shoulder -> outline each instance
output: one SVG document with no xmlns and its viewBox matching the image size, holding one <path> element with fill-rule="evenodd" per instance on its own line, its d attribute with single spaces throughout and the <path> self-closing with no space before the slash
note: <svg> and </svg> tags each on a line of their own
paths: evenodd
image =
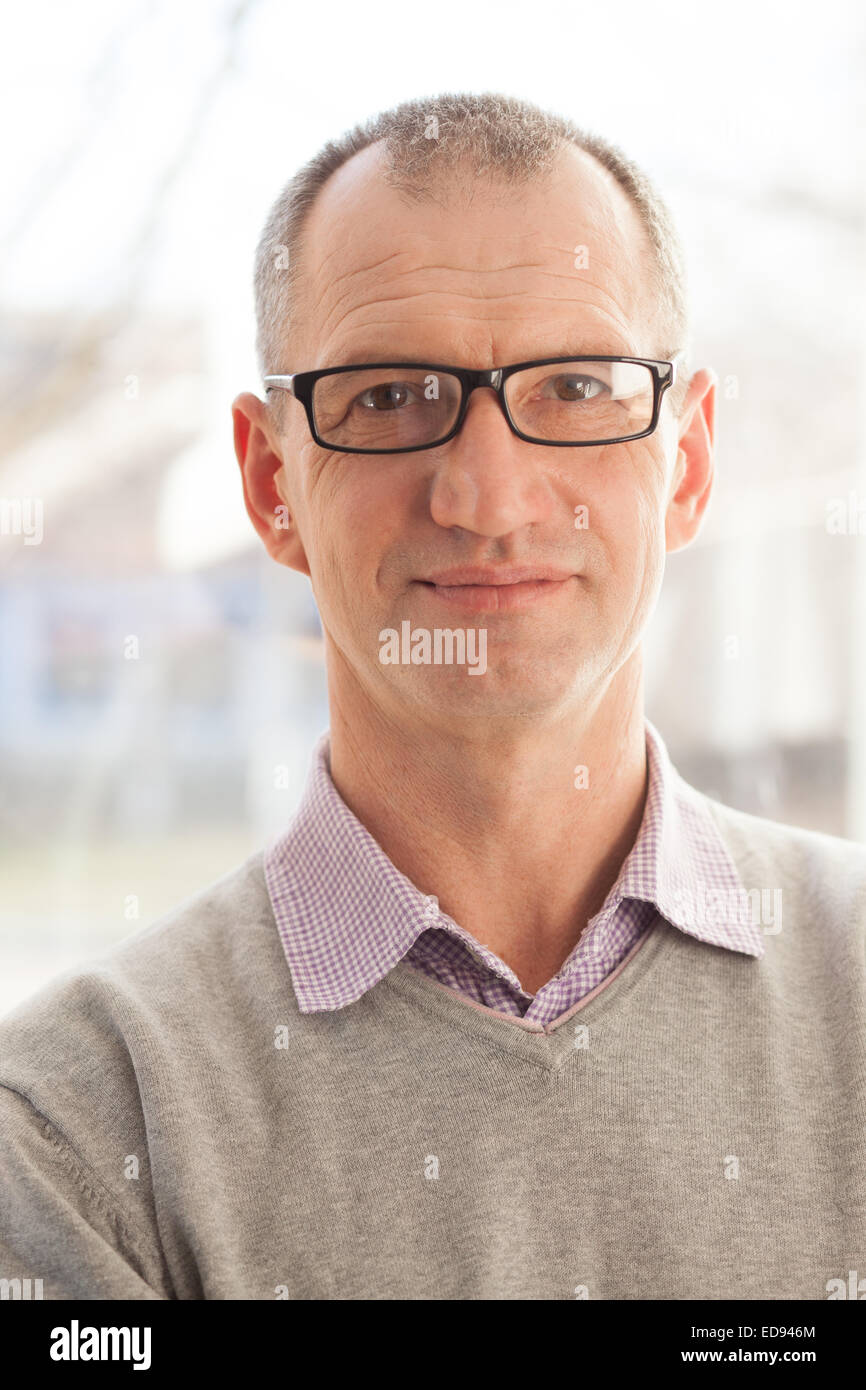
<svg viewBox="0 0 866 1390">
<path fill-rule="evenodd" d="M 280 950 L 263 873 L 261 851 L 185 900 L 172 910 L 101 955 L 63 972 L 0 1019 L 0 1086 L 16 1092 L 57 1128 L 80 1132 L 86 1145 L 88 1113 L 112 1112 L 114 1122 L 137 1130 L 142 1125 L 141 1076 L 172 1051 L 195 1046 L 197 1032 L 209 1027 L 214 1010 L 231 1003 L 240 979 L 247 981 L 251 993 Z"/>
<path fill-rule="evenodd" d="M 857 937 L 866 938 L 866 845 L 838 836 L 776 821 L 737 810 L 690 788 L 707 810 L 733 860 L 745 888 L 778 891 L 782 893 L 790 921 L 792 914 L 805 922 L 829 922 L 853 924 Z"/>
<path fill-rule="evenodd" d="M 789 869 L 795 873 L 804 862 L 815 869 L 824 866 L 829 870 L 848 869 L 856 877 L 866 875 L 866 844 L 835 835 L 754 815 L 724 804 L 691 788 L 692 795 L 698 797 L 711 814 L 726 843 L 744 859 L 762 856 L 780 863 L 787 861 Z"/>
<path fill-rule="evenodd" d="M 63 1012 L 76 1015 L 84 1022 L 92 1012 L 87 1002 L 96 996 L 142 995 L 150 985 L 158 986 L 161 994 L 167 993 L 179 972 L 197 967 L 205 971 L 217 963 L 224 969 L 226 951 L 233 952 L 241 938 L 245 945 L 272 929 L 273 918 L 262 866 L 262 851 L 258 851 L 243 863 L 182 901 L 149 925 L 134 932 L 107 951 L 60 974 L 0 1019 L 1 1036 L 8 1039 L 25 1020 Z"/>
</svg>

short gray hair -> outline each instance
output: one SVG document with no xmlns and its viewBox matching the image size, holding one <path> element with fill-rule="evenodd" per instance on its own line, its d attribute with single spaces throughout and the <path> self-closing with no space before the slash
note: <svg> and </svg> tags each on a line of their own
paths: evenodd
<svg viewBox="0 0 866 1390">
<path fill-rule="evenodd" d="M 653 290 L 669 342 L 656 350 L 663 352 L 688 351 L 689 317 L 685 262 L 682 246 L 669 210 L 648 176 L 614 144 L 526 101 L 494 93 L 479 94 L 450 94 L 404 102 L 359 124 L 335 140 L 331 140 L 290 179 L 272 206 L 257 248 L 254 279 L 257 332 L 256 347 L 262 376 L 286 370 L 281 356 L 298 287 L 302 231 L 314 200 L 330 176 L 354 155 L 377 141 L 385 141 L 385 181 L 412 197 L 423 199 L 434 177 L 465 166 L 476 176 L 488 174 L 518 185 L 545 174 L 565 143 L 577 146 L 610 172 L 626 193 L 639 214 L 652 249 Z M 670 395 L 677 414 L 686 389 L 683 379 Z M 685 359 L 679 373 L 686 378 Z"/>
</svg>

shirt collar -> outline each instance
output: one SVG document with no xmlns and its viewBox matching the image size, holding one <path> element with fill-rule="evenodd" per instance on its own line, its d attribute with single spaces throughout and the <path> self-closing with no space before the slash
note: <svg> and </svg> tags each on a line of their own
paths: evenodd
<svg viewBox="0 0 866 1390">
<path fill-rule="evenodd" d="M 435 896 L 423 894 L 395 865 L 341 798 L 330 776 L 330 738 L 328 729 L 317 739 L 301 803 L 287 831 L 264 851 L 264 870 L 270 899 L 301 1013 L 339 1009 L 361 998 L 403 958 L 423 931 L 436 923 L 456 925 L 440 911 Z M 763 935 L 735 866 L 703 796 L 682 779 L 671 764 L 660 734 L 645 720 L 649 779 L 644 815 L 638 837 L 593 924 L 613 913 L 625 897 L 650 901 L 670 924 L 706 943 L 760 957 L 764 952 Z"/>
<path fill-rule="evenodd" d="M 649 720 L 645 720 L 649 778 L 642 828 L 602 911 L 629 896 L 652 902 L 667 922 L 700 941 L 759 957 L 764 954 L 763 933 L 760 926 L 761 904 L 755 912 L 754 892 L 748 893 L 713 817 L 708 798 L 684 780 L 672 764 L 662 737 Z"/>
</svg>

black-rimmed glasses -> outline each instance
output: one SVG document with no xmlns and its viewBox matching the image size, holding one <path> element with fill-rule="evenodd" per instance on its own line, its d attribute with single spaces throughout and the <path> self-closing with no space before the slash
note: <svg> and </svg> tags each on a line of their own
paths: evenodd
<svg viewBox="0 0 866 1390">
<path fill-rule="evenodd" d="M 392 362 L 354 365 L 263 378 L 266 390 L 287 390 L 304 406 L 313 440 L 322 447 L 347 453 L 380 454 L 413 452 L 444 444 L 458 433 L 465 419 L 472 391 L 482 387 L 494 389 L 511 430 L 523 441 L 557 447 L 582 447 L 624 442 L 650 435 L 657 427 L 663 395 L 675 380 L 680 351 L 668 361 L 617 356 L 547 358 L 486 370 L 472 370 L 435 364 Z"/>
</svg>

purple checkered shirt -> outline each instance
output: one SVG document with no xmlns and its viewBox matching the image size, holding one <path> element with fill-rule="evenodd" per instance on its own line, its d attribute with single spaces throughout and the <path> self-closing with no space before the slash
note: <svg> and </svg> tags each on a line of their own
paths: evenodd
<svg viewBox="0 0 866 1390">
<path fill-rule="evenodd" d="M 658 731 L 645 720 L 649 779 L 644 813 L 639 834 L 601 908 L 591 920 L 560 970 L 534 996 L 524 991 L 512 969 L 441 910 L 435 897 L 425 896 L 393 863 L 340 797 L 330 776 L 329 730 L 318 739 L 301 804 L 286 833 L 265 851 L 264 866 L 268 890 L 301 1013 L 340 1009 L 366 994 L 402 960 L 477 1005 L 521 1019 L 526 1025 L 544 1029 L 610 978 L 640 946 L 659 917 L 702 942 L 759 957 L 764 951 L 762 928 L 739 911 L 702 910 L 709 903 L 742 902 L 746 891 L 704 799 L 676 773 Z"/>
</svg>

